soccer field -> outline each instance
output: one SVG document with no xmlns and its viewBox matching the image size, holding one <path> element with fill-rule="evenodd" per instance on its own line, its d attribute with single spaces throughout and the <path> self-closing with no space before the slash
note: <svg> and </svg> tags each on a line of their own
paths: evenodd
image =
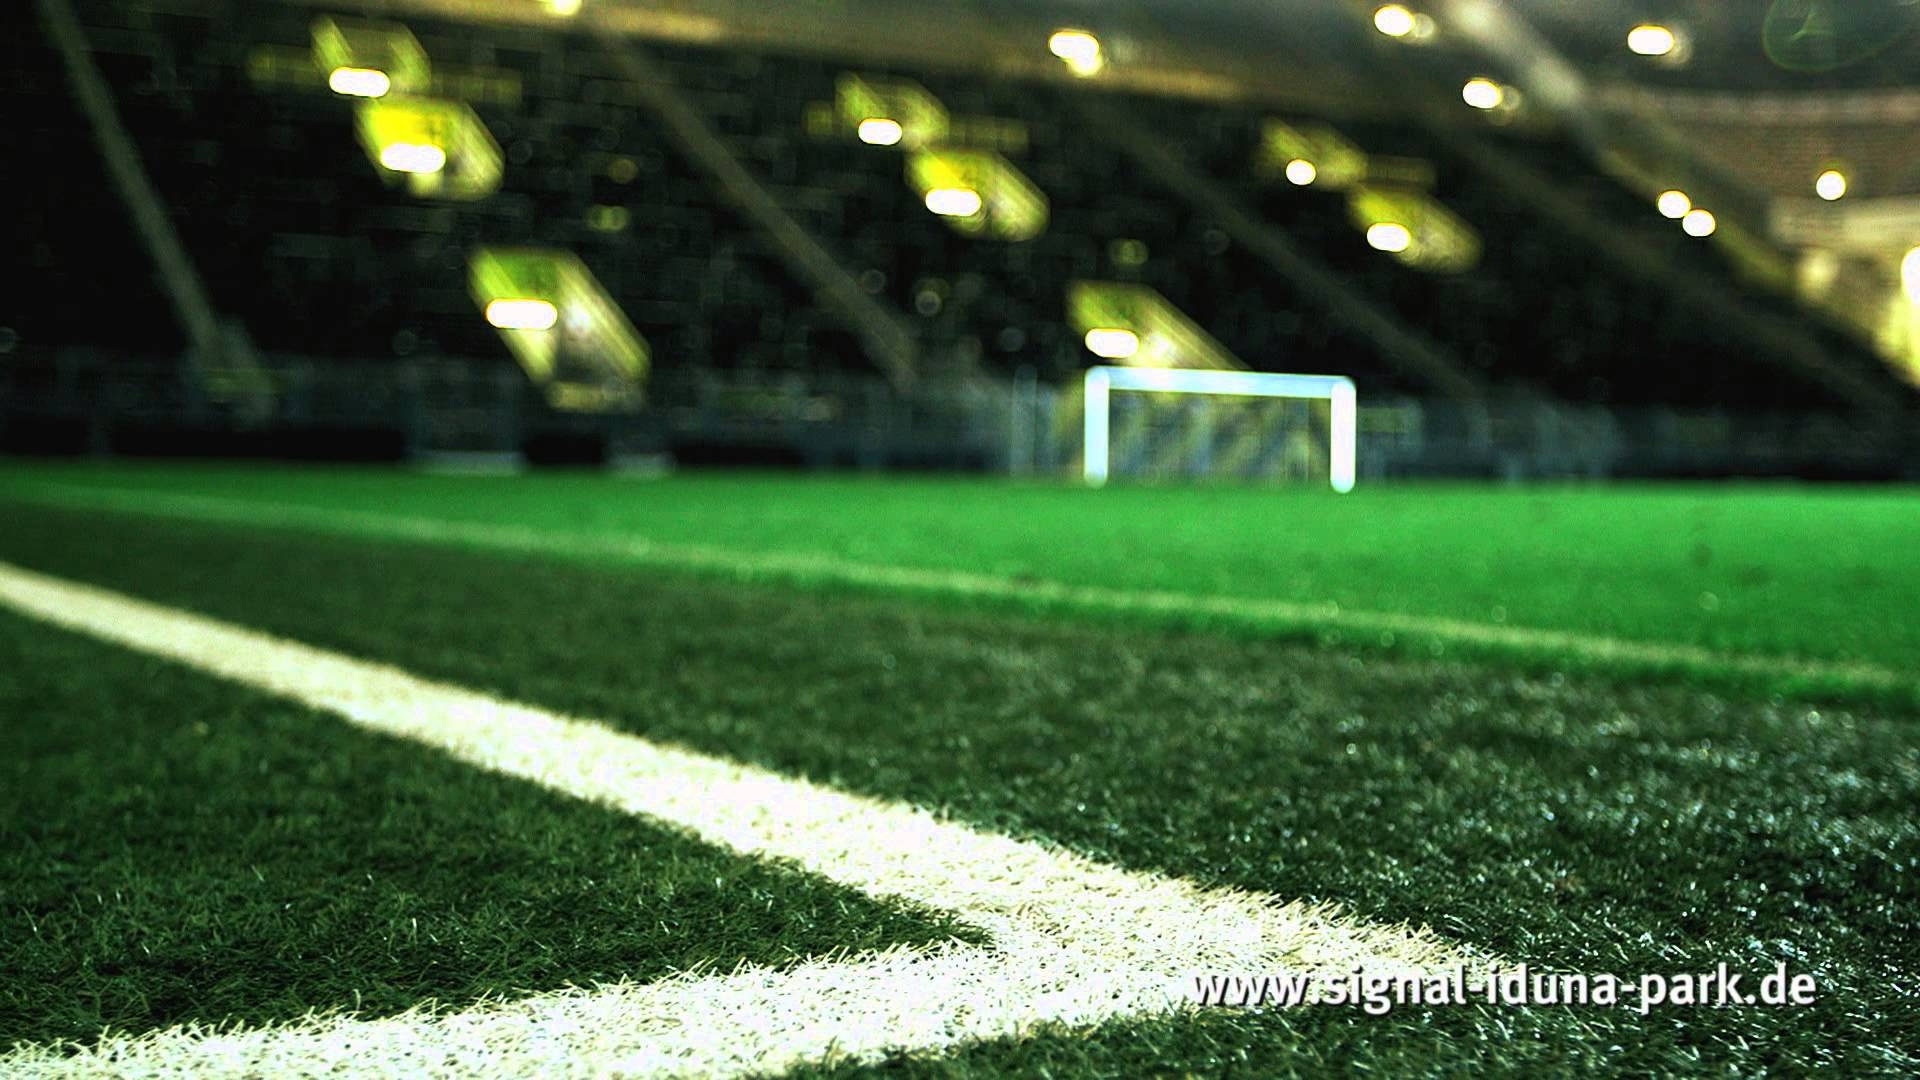
<svg viewBox="0 0 1920 1080">
<path fill-rule="evenodd" d="M 0 1075 L 439 1073 L 1044 1075 L 1805 1071 L 1910 1075 L 1920 1067 L 1920 820 L 1920 500 L 1899 489 L 1384 487 L 1356 492 L 1076 487 L 928 478 L 447 476 L 378 471 L 0 463 Z M 1194 975 L 1440 973 L 1524 965 L 1532 971 L 1618 979 L 1641 999 L 1579 1005 L 1491 1002 L 1233 1008 L 1190 1001 Z M 1647 1000 L 1643 990 L 1727 965 L 1749 993 L 1783 966 L 1816 986 L 1810 1005 Z"/>
</svg>

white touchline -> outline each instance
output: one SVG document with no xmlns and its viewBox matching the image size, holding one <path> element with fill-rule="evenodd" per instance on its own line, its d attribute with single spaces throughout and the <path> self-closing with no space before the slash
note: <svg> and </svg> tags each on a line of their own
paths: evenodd
<svg viewBox="0 0 1920 1080">
<path fill-rule="evenodd" d="M 826 555 L 745 552 L 713 547 L 658 543 L 641 538 L 579 537 L 530 528 L 191 494 L 157 494 L 122 488 L 52 485 L 10 492 L 10 496 L 50 505 L 92 508 L 178 519 L 300 530 L 407 542 L 600 558 L 665 569 L 832 583 L 898 592 L 1041 603 L 1104 613 L 1147 611 L 1239 623 L 1371 635 L 1391 634 L 1442 643 L 1496 648 L 1526 655 L 1563 655 L 1589 663 L 1832 681 L 1920 695 L 1920 676 L 1878 664 L 1724 652 L 1679 643 L 1631 640 L 1596 634 L 1414 614 L 1346 609 L 1331 605 L 1273 599 L 1083 586 L 972 573 L 867 563 Z"/>
<path fill-rule="evenodd" d="M 326 1018 L 252 1029 L 177 1028 L 135 1037 L 111 1037 L 78 1052 L 31 1046 L 0 1057 L 0 1075 L 331 1075 L 735 1075 L 775 1071 L 834 1054 L 866 1058 L 892 1051 L 930 1051 L 1054 1023 L 1084 1025 L 1186 1008 L 1189 975 L 1200 972 L 1438 971 L 1476 958 L 1421 931 L 1362 923 L 1328 910 L 1108 866 L 1036 843 L 985 833 L 906 805 L 857 796 L 678 748 L 175 609 L 0 563 L 0 606 L 337 715 L 356 725 L 439 749 L 461 761 L 680 827 L 707 842 L 745 855 L 780 860 L 873 895 L 944 910 L 991 934 L 992 948 L 952 944 L 800 965 L 541 995 L 449 1013 L 417 1012 L 381 1020 Z"/>
</svg>

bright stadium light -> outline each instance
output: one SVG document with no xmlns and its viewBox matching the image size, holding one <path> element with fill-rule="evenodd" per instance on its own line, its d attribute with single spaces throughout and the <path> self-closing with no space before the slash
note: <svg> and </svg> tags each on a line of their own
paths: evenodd
<svg viewBox="0 0 1920 1080">
<path fill-rule="evenodd" d="M 338 67 L 329 74 L 328 86 L 334 93 L 344 96 L 368 98 L 382 98 L 391 91 L 391 79 L 385 72 L 370 68 Z"/>
<path fill-rule="evenodd" d="M 1367 243 L 1376 250 L 1389 253 L 1400 253 L 1408 250 L 1412 242 L 1411 231 L 1404 225 L 1392 222 L 1378 222 L 1369 227 L 1366 234 Z"/>
<path fill-rule="evenodd" d="M 1106 65 L 1103 47 L 1096 36 L 1084 30 L 1062 29 L 1054 32 L 1049 39 L 1049 49 L 1052 54 L 1063 61 L 1074 74 L 1081 77 L 1090 77 L 1099 73 Z"/>
<path fill-rule="evenodd" d="M 570 17 L 578 14 L 582 6 L 582 0 L 546 0 L 548 8 L 551 14 L 561 17 Z"/>
<path fill-rule="evenodd" d="M 1285 169 L 1285 177 L 1292 184 L 1303 187 L 1310 186 L 1318 179 L 1318 171 L 1313 162 L 1303 159 L 1294 159 L 1288 163 Z"/>
<path fill-rule="evenodd" d="M 1657 210 L 1665 217 L 1675 220 L 1683 219 L 1693 208 L 1692 200 L 1685 192 L 1677 190 L 1669 190 L 1660 194 L 1656 201 Z"/>
<path fill-rule="evenodd" d="M 1462 90 L 1462 99 L 1471 107 L 1481 110 L 1492 110 L 1500 107 L 1506 100 L 1506 92 L 1500 84 L 1486 77 L 1475 77 L 1464 84 Z"/>
<path fill-rule="evenodd" d="M 415 174 L 433 174 L 444 170 L 447 160 L 446 152 L 441 147 L 430 144 L 396 142 L 384 146 L 380 152 L 380 164 L 391 171 Z"/>
<path fill-rule="evenodd" d="M 1341 376 L 1281 374 L 1240 371 L 1123 367 L 1094 367 L 1085 375 L 1083 475 L 1088 483 L 1098 486 L 1108 481 L 1111 463 L 1111 392 L 1118 391 L 1152 393 L 1325 400 L 1329 402 L 1329 477 L 1332 490 L 1344 494 L 1354 490 L 1357 470 L 1357 393 L 1352 380 Z"/>
<path fill-rule="evenodd" d="M 558 323 L 558 310 L 554 304 L 545 300 L 529 299 L 499 299 L 489 302 L 485 310 L 485 316 L 490 325 L 502 330 L 543 331 L 552 329 Z"/>
<path fill-rule="evenodd" d="M 1682 219 L 1682 227 L 1688 235 L 1699 238 L 1703 238 L 1713 235 L 1717 228 L 1717 219 L 1711 212 L 1700 208 L 1695 208 L 1687 213 Z"/>
<path fill-rule="evenodd" d="M 971 188 L 937 188 L 926 192 L 925 204 L 932 213 L 943 217 L 970 218 L 980 213 L 983 207 L 982 196 Z"/>
<path fill-rule="evenodd" d="M 1825 201 L 1837 201 L 1846 195 L 1848 188 L 1848 181 L 1844 173 L 1836 169 L 1828 169 L 1819 174 L 1814 185 L 1816 194 Z"/>
<path fill-rule="evenodd" d="M 1670 28 L 1657 24 L 1640 24 L 1630 30 L 1627 39 L 1628 49 L 1637 55 L 1648 57 L 1664 57 L 1673 53 L 1678 45 L 1677 35 Z"/>
<path fill-rule="evenodd" d="M 1902 261 L 1902 280 L 1905 293 L 1914 304 L 1920 305 L 1920 245 L 1907 252 Z"/>
<path fill-rule="evenodd" d="M 1088 331 L 1085 336 L 1085 345 L 1090 352 L 1104 359 L 1123 360 L 1131 358 L 1139 352 L 1141 342 L 1137 334 L 1130 330 L 1109 328 L 1097 328 Z"/>
<path fill-rule="evenodd" d="M 1377 31 L 1386 36 L 1396 38 L 1405 38 L 1414 32 L 1416 21 L 1414 13 L 1405 6 L 1398 4 L 1385 4 L 1376 9 L 1373 16 L 1373 23 Z"/>
<path fill-rule="evenodd" d="M 881 146 L 896 146 L 902 141 L 904 134 L 903 126 L 897 121 L 887 118 L 868 118 L 862 120 L 858 126 L 857 132 L 860 140 L 870 145 Z"/>
</svg>

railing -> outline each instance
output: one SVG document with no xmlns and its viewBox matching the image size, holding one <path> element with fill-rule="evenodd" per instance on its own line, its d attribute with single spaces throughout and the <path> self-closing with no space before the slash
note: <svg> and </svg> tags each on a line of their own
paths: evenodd
<svg viewBox="0 0 1920 1080">
<path fill-rule="evenodd" d="M 875 374 L 657 371 L 643 402 L 628 410 L 602 413 L 556 412 L 516 368 L 448 358 L 356 363 L 267 354 L 257 372 L 227 380 L 219 370 L 194 379 L 175 361 L 76 350 L 0 355 L 0 452 L 192 455 L 407 460 L 459 455 L 597 461 L 634 457 L 846 468 L 937 468 L 1064 476 L 1078 475 L 1080 388 L 1052 387 L 1023 376 L 923 384 L 905 393 Z M 1369 398 L 1361 385 L 1357 458 L 1360 480 L 1441 475 L 1515 479 L 1756 476 L 1920 479 L 1920 422 L 1890 429 L 1866 428 L 1839 414 L 1573 406 L 1526 395 L 1500 397 L 1483 404 Z"/>
</svg>

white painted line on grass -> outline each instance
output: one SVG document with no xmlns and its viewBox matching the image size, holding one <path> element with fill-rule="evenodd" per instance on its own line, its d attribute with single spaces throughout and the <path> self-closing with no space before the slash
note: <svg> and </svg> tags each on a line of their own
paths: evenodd
<svg viewBox="0 0 1920 1080">
<path fill-rule="evenodd" d="M 1590 633 L 1559 631 L 1423 615 L 1343 609 L 1334 605 L 1266 599 L 1082 586 L 974 573 L 871 564 L 831 556 L 747 552 L 700 546 L 664 544 L 641 539 L 579 537 L 530 528 L 200 495 L 160 494 L 126 488 L 50 485 L 13 492 L 15 497 L 49 504 L 147 514 L 170 518 L 305 530 L 400 541 L 612 560 L 665 569 L 725 574 L 742 578 L 831 583 L 881 591 L 983 599 L 1103 613 L 1153 613 L 1177 618 L 1214 620 L 1248 626 L 1352 634 L 1377 639 L 1384 634 L 1441 644 L 1496 648 L 1520 655 L 1560 657 L 1599 665 L 1800 680 L 1920 696 L 1920 676 L 1877 664 L 1724 652 L 1678 643 L 1637 641 Z"/>
<path fill-rule="evenodd" d="M 0 606 L 340 716 L 353 724 L 441 750 L 463 762 L 680 827 L 707 842 L 753 857 L 780 860 L 873 895 L 942 909 L 991 934 L 992 948 L 952 944 L 925 950 L 611 987 L 372 1021 L 333 1018 L 248 1030 L 183 1028 L 102 1042 L 77 1052 L 31 1047 L 0 1057 L 0 1073 L 19 1075 L 241 1076 L 246 1075 L 734 1075 L 774 1071 L 837 1054 L 868 1058 L 890 1051 L 933 1051 L 976 1039 L 1017 1035 L 1047 1023 L 1084 1025 L 1186 1008 L 1190 975 L 1200 972 L 1438 971 L 1473 959 L 1424 932 L 1358 923 L 1329 910 L 1112 867 L 1036 843 L 982 832 L 906 805 L 852 795 L 635 736 L 219 621 L 0 563 Z"/>
</svg>

